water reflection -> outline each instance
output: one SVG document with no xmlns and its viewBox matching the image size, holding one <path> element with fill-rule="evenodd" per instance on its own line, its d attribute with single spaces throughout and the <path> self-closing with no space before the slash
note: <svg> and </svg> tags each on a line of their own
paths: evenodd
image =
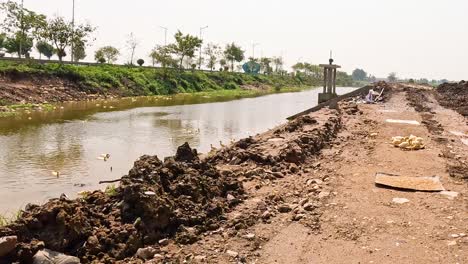
<svg viewBox="0 0 468 264">
<path fill-rule="evenodd" d="M 114 180 L 127 173 L 136 159 L 144 154 L 157 155 L 161 158 L 174 154 L 178 146 L 187 141 L 201 152 L 208 152 L 211 144 L 218 146 L 220 141 L 227 145 L 232 139 L 238 139 L 267 130 L 285 121 L 286 117 L 316 105 L 319 89 L 293 93 L 278 94 L 232 101 L 225 101 L 233 98 L 215 98 L 199 96 L 167 98 L 146 98 L 114 100 L 65 104 L 63 109 L 51 112 L 34 112 L 22 117 L 0 119 L 0 202 L 0 213 L 6 210 L 15 210 L 29 202 L 39 203 L 64 193 L 72 197 L 81 190 L 103 188 L 97 183 L 102 180 Z M 112 155 L 107 162 L 97 158 L 102 154 Z M 340 88 L 339 93 L 349 92 L 353 88 Z M 60 171 L 59 177 L 53 176 L 52 171 Z"/>
</svg>

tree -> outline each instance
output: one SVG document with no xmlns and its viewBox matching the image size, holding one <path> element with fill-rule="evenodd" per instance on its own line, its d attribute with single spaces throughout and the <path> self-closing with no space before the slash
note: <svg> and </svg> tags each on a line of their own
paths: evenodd
<svg viewBox="0 0 468 264">
<path fill-rule="evenodd" d="M 137 62 L 137 63 L 140 67 L 144 65 L 143 64 L 146 62 L 142 59 L 138 59 Z"/>
<path fill-rule="evenodd" d="M 270 65 L 272 62 L 272 60 L 273 59 L 264 57 L 260 59 L 261 71 L 263 71 L 264 74 L 272 74 L 270 73 L 274 70 L 273 69 Z"/>
<path fill-rule="evenodd" d="M 36 43 L 36 48 L 40 55 L 41 56 L 43 55 L 49 59 L 54 55 L 55 51 L 53 46 L 48 43 L 44 41 L 40 41 Z"/>
<path fill-rule="evenodd" d="M 119 50 L 117 48 L 110 46 L 106 46 L 99 49 L 95 52 L 95 60 L 100 63 L 104 63 L 106 62 L 110 64 L 114 63 L 118 58 L 118 57 L 120 54 Z"/>
<path fill-rule="evenodd" d="M 200 38 L 193 36 L 189 34 L 185 35 L 183 35 L 181 31 L 179 31 L 175 34 L 174 38 L 175 36 L 176 43 L 175 43 L 168 45 L 168 49 L 174 54 L 179 57 L 179 68 L 183 69 L 182 68 L 183 62 L 184 62 L 184 58 L 187 57 L 191 59 L 193 58 L 197 49 L 201 47 L 202 43 L 202 41 Z"/>
<path fill-rule="evenodd" d="M 7 38 L 5 33 L 0 33 L 0 49 L 3 49 L 4 48 L 4 44 L 6 40 L 6 38 Z"/>
<path fill-rule="evenodd" d="M 134 35 L 133 32 L 128 35 L 127 43 L 127 47 L 131 52 L 131 56 L 129 64 L 132 65 L 133 65 L 133 61 L 136 48 L 139 44 L 139 42 Z"/>
<path fill-rule="evenodd" d="M 277 73 L 281 71 L 284 64 L 283 59 L 282 57 L 274 57 L 272 62 L 273 62 L 274 65 L 275 63 L 275 72 L 277 72 Z"/>
<path fill-rule="evenodd" d="M 397 77 L 395 72 L 391 72 L 387 78 L 389 82 L 395 82 L 397 81 Z"/>
<path fill-rule="evenodd" d="M 73 44 L 73 60 L 74 62 L 78 62 L 86 58 L 85 44 L 80 42 Z"/>
<path fill-rule="evenodd" d="M 66 48 L 70 46 L 72 42 L 76 44 L 81 42 L 84 48 L 86 44 L 90 35 L 95 29 L 91 25 L 87 24 L 83 24 L 75 25 L 74 30 L 71 23 L 67 21 L 62 17 L 58 16 L 48 21 L 47 20 L 47 25 L 42 29 L 40 35 L 46 40 L 52 42 L 55 47 L 57 55 L 60 61 L 66 56 Z"/>
<path fill-rule="evenodd" d="M 170 52 L 171 52 L 167 46 L 157 46 L 151 51 L 150 55 L 149 55 L 153 62 L 153 66 L 157 63 L 161 65 L 163 68 L 170 67 L 176 67 L 177 65 L 177 61 L 173 58 L 172 57 Z"/>
<path fill-rule="evenodd" d="M 352 72 L 352 76 L 354 80 L 359 81 L 363 81 L 367 79 L 367 73 L 362 69 L 356 69 Z"/>
<path fill-rule="evenodd" d="M 30 52 L 33 46 L 33 39 L 29 37 L 26 38 L 22 37 L 20 32 L 17 32 L 13 37 L 9 37 L 5 40 L 4 47 L 8 53 L 13 54 L 18 54 L 18 57 L 21 58 L 21 56 L 29 57 Z"/>
<path fill-rule="evenodd" d="M 218 58 L 221 54 L 221 49 L 218 45 L 211 43 L 209 43 L 205 48 L 204 52 L 207 57 L 207 64 L 206 66 L 211 70 L 209 71 L 213 71 L 217 63 Z"/>
<path fill-rule="evenodd" d="M 223 59 L 220 60 L 219 63 L 221 67 L 221 71 L 224 70 L 224 71 L 228 71 L 229 67 L 228 65 L 227 67 L 227 60 L 223 58 Z"/>
<path fill-rule="evenodd" d="M 305 68 L 303 63 L 301 62 L 299 62 L 295 64 L 292 67 L 292 68 L 295 72 L 299 72 L 304 70 Z"/>
<path fill-rule="evenodd" d="M 224 54 L 227 60 L 231 62 L 231 71 L 234 71 L 234 62 L 240 62 L 244 60 L 245 56 L 245 51 L 241 49 L 242 48 L 238 46 L 234 43 L 230 44 L 228 44 L 225 49 Z"/>
<path fill-rule="evenodd" d="M 0 10 L 5 11 L 5 17 L 2 24 L 6 32 L 9 33 L 9 45 L 10 53 L 17 53 L 20 57 L 23 55 L 29 55 L 29 53 L 32 48 L 32 43 L 35 35 L 36 37 L 39 30 L 45 26 L 46 22 L 46 17 L 22 7 L 17 3 L 10 0 L 1 4 L 0 5 Z M 23 46 L 27 50 L 23 51 Z"/>
</svg>

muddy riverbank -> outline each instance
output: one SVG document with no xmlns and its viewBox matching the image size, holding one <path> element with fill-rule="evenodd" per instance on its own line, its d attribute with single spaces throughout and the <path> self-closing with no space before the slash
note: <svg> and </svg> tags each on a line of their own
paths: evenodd
<svg viewBox="0 0 468 264">
<path fill-rule="evenodd" d="M 179 146 L 186 142 L 201 152 L 206 153 L 211 150 L 211 145 L 216 148 L 249 136 L 264 132 L 285 122 L 286 118 L 317 103 L 317 94 L 321 89 L 310 89 L 298 92 L 281 93 L 249 98 L 239 98 L 226 94 L 217 96 L 213 94 L 187 94 L 161 98 L 145 97 L 70 103 L 63 105 L 63 109 L 45 112 L 34 112 L 20 116 L 0 119 L 0 196 L 0 200 L 7 200 L 11 203 L 0 203 L 0 214 L 10 216 L 30 202 L 41 204 L 64 193 L 73 198 L 81 191 L 106 188 L 98 182 L 105 180 L 111 180 L 127 174 L 136 159 L 143 155 L 157 155 L 161 159 L 174 154 Z M 354 88 L 340 88 L 339 93 L 347 93 Z M 109 154 L 110 158 L 104 161 L 101 154 Z M 58 178 L 53 172 L 59 172 Z"/>
<path fill-rule="evenodd" d="M 128 257 L 132 257 L 139 248 L 157 244 L 161 239 L 170 238 L 181 245 L 196 242 L 204 233 L 217 230 L 226 221 L 225 214 L 245 199 L 242 177 L 269 180 L 285 177 L 298 171 L 306 158 L 317 153 L 336 133 L 340 125 L 339 113 L 334 110 L 325 110 L 315 117 L 306 116 L 258 137 L 244 139 L 201 160 L 197 157 L 197 152 L 186 145 L 180 146 L 175 157 L 167 158 L 164 162 L 155 157 L 145 156 L 135 163 L 134 167 L 112 194 L 100 192 L 86 193 L 82 199 L 69 200 L 65 197 L 51 201 L 41 207 L 28 205 L 21 218 L 14 224 L 0 231 L 0 236 L 17 235 L 21 243 L 11 258 L 27 263 L 40 247 L 36 245 L 41 241 L 49 249 L 77 256 L 86 264 L 93 261 L 108 263 L 113 263 L 118 260 L 129 263 Z M 253 172 L 248 173 L 215 166 L 222 162 L 236 166 L 249 164 Z M 256 219 L 246 219 L 246 223 L 229 223 L 230 226 L 241 228 Z M 273 149 L 276 153 L 270 153 Z"/>
</svg>

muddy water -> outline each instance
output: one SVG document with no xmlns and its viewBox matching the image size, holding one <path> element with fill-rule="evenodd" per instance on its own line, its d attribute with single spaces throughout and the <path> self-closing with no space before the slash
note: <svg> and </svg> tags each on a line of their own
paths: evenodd
<svg viewBox="0 0 468 264">
<path fill-rule="evenodd" d="M 18 117 L 0 119 L 0 214 L 17 210 L 29 202 L 40 203 L 64 193 L 73 198 L 79 191 L 103 188 L 99 181 L 117 179 L 126 174 L 136 159 L 144 154 L 157 155 L 161 158 L 174 154 L 177 147 L 185 142 L 203 152 L 209 152 L 212 144 L 216 147 L 220 147 L 220 141 L 227 145 L 231 141 L 268 130 L 285 121 L 286 117 L 311 107 L 317 104 L 317 95 L 321 88 L 294 93 L 275 94 L 259 97 L 236 100 L 231 97 L 219 97 L 186 95 L 163 98 L 143 98 L 74 103 L 65 104 L 54 111 L 33 112 Z M 349 93 L 354 88 L 338 88 L 338 93 Z M 103 154 L 110 154 L 109 160 L 97 159 Z M 59 172 L 58 178 L 53 172 Z"/>
</svg>

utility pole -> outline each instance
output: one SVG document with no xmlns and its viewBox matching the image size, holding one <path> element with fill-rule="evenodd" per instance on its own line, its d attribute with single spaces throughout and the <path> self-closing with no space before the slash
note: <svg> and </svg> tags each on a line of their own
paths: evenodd
<svg viewBox="0 0 468 264">
<path fill-rule="evenodd" d="M 71 62 L 74 62 L 74 39 L 75 31 L 74 33 L 75 27 L 75 0 L 72 0 L 73 4 L 72 5 L 72 34 L 71 51 Z"/>
<path fill-rule="evenodd" d="M 203 42 L 202 44 L 200 47 L 199 56 L 199 64 L 198 68 L 199 70 L 201 69 L 202 57 L 202 48 Z M 200 27 L 200 39 L 203 41 L 202 34 L 202 32 L 203 30 L 208 28 L 208 26 L 204 26 L 206 27 Z"/>
<path fill-rule="evenodd" d="M 24 25 L 23 24 L 24 8 L 24 0 L 22 0 L 21 3 L 21 19 L 20 23 L 21 27 L 21 34 L 19 42 L 19 58 L 23 57 L 22 56 L 22 45 L 24 34 L 23 29 Z"/>
<path fill-rule="evenodd" d="M 252 58 L 255 59 L 255 47 L 259 45 L 259 43 L 253 43 L 252 46 Z"/>
<path fill-rule="evenodd" d="M 167 36 L 168 28 L 166 27 L 160 26 L 160 28 L 161 28 L 165 31 L 164 40 L 164 46 L 167 46 Z"/>
</svg>

